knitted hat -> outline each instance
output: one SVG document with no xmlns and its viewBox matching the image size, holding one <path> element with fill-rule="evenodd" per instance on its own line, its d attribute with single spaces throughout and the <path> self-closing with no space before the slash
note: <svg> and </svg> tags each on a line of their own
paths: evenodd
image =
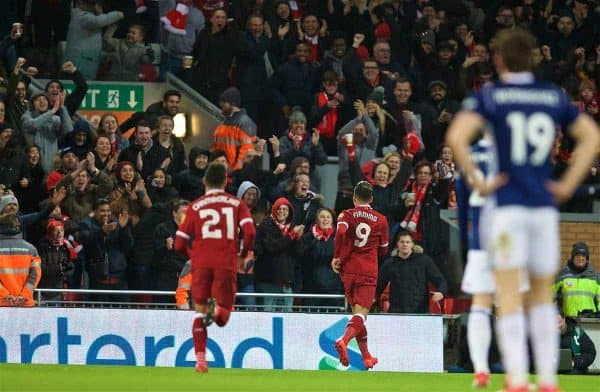
<svg viewBox="0 0 600 392">
<path fill-rule="evenodd" d="M 306 116 L 305 116 L 300 107 L 294 107 L 291 114 L 289 118 L 289 123 L 290 125 L 294 123 L 300 122 L 306 124 L 307 122 Z"/>
<path fill-rule="evenodd" d="M 1 197 L 0 198 L 0 213 L 2 213 L 5 208 L 10 204 L 16 204 L 18 208 L 19 204 L 18 200 L 15 196 L 11 195 L 5 195 Z"/>
<path fill-rule="evenodd" d="M 376 86 L 373 90 L 369 96 L 368 95 L 367 101 L 372 101 L 376 103 L 380 106 L 384 106 L 384 100 L 385 96 L 384 95 L 385 91 L 384 87 L 380 86 Z"/>
<path fill-rule="evenodd" d="M 63 227 L 64 229 L 64 225 L 62 221 L 55 219 L 49 219 L 46 227 L 46 231 L 49 235 L 55 227 Z"/>
<path fill-rule="evenodd" d="M 233 106 L 237 107 L 241 107 L 241 96 L 240 92 L 237 88 L 233 87 L 231 87 L 227 89 L 221 94 L 220 101 L 223 102 L 228 102 Z"/>
</svg>

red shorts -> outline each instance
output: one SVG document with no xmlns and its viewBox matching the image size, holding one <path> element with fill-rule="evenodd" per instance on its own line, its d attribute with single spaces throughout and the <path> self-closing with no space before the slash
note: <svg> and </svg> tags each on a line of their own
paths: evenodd
<svg viewBox="0 0 600 392">
<path fill-rule="evenodd" d="M 377 278 L 364 275 L 352 274 L 342 274 L 341 278 L 343 285 L 346 298 L 351 306 L 358 305 L 369 309 L 372 306 L 376 292 Z"/>
<path fill-rule="evenodd" d="M 211 268 L 196 268 L 191 271 L 192 275 L 192 282 L 191 291 L 194 304 L 206 304 L 209 298 L 214 298 L 219 306 L 228 309 L 232 309 L 235 302 L 237 283 L 237 273 L 233 271 Z"/>
</svg>

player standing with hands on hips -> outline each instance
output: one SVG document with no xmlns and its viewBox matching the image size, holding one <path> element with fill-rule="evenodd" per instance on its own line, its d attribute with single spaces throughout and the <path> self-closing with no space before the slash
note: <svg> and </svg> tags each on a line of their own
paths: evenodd
<svg viewBox="0 0 600 392">
<path fill-rule="evenodd" d="M 225 165 L 214 163 L 208 166 L 203 182 L 206 188 L 205 195 L 191 203 L 188 207 L 183 221 L 177 231 L 174 247 L 176 252 L 191 259 L 192 297 L 196 313 L 193 324 L 193 340 L 197 360 L 196 371 L 206 373 L 208 369 L 206 362 L 207 328 L 213 321 L 222 328 L 228 321 L 235 302 L 237 282 L 237 271 L 249 252 L 254 247 L 255 227 L 249 210 L 245 203 L 224 191 L 227 181 L 227 175 Z M 238 229 L 243 230 L 243 242 L 240 252 Z"/>
<path fill-rule="evenodd" d="M 365 370 L 371 369 L 379 361 L 368 352 L 366 318 L 375 298 L 378 273 L 378 257 L 382 257 L 387 253 L 389 238 L 388 223 L 386 217 L 370 207 L 373 197 L 373 186 L 366 181 L 361 181 L 355 186 L 353 197 L 354 208 L 343 211 L 338 218 L 337 227 L 334 243 L 334 257 L 331 264 L 334 271 L 340 274 L 344 289 L 345 295 L 352 308 L 353 315 L 346 328 L 344 335 L 336 341 L 335 348 L 339 355 L 340 363 L 345 366 L 349 365 L 347 346 L 350 340 L 356 338 L 362 357 Z"/>
<path fill-rule="evenodd" d="M 548 83 L 535 81 L 532 71 L 533 35 L 521 29 L 501 30 L 496 37 L 496 50 L 493 58 L 500 80 L 483 88 L 463 102 L 463 109 L 455 118 L 448 131 L 447 141 L 452 148 L 458 164 L 473 188 L 482 196 L 494 194 L 496 206 L 490 217 L 489 249 L 495 272 L 498 308 L 497 335 L 507 376 L 506 392 L 528 392 L 528 376 L 527 329 L 529 329 L 537 372 L 537 380 L 540 392 L 559 392 L 556 373 L 559 338 L 556 326 L 557 310 L 553 302 L 552 284 L 559 265 L 559 236 L 557 204 L 568 200 L 587 173 L 600 145 L 600 130 L 587 114 L 580 114 L 560 88 Z M 492 132 L 496 148 L 499 174 L 489 181 L 475 175 L 478 169 L 469 156 L 469 145 L 482 128 Z M 551 181 L 552 171 L 550 157 L 558 127 L 577 142 L 568 170 L 557 182 Z M 530 288 L 527 300 L 528 321 L 525 318 L 523 297 L 519 295 L 520 275 L 529 272 Z"/>
</svg>

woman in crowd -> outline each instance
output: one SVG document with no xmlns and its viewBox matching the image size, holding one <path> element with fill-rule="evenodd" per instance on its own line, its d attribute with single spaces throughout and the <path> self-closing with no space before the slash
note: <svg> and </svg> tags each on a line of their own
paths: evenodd
<svg viewBox="0 0 600 392">
<path fill-rule="evenodd" d="M 132 227 L 138 223 L 143 212 L 152 206 L 152 201 L 148 195 L 144 181 L 131 162 L 124 161 L 118 163 L 115 168 L 112 181 L 115 186 L 109 195 L 109 199 L 112 211 L 116 215 L 124 211 L 128 212 Z"/>
<path fill-rule="evenodd" d="M 179 196 L 175 188 L 172 187 L 171 182 L 171 176 L 167 173 L 165 169 L 159 168 L 154 171 L 154 172 L 150 185 L 148 188 L 148 195 L 151 200 L 153 205 L 160 203 L 167 203 Z"/>
<path fill-rule="evenodd" d="M 118 156 L 111 152 L 111 143 L 109 138 L 105 135 L 101 136 L 98 136 L 95 143 L 93 147 L 93 153 L 95 157 L 95 162 L 97 168 L 106 172 L 107 174 L 111 173 L 117 161 Z"/>
<path fill-rule="evenodd" d="M 118 157 L 119 153 L 123 150 L 129 147 L 129 140 L 128 140 L 122 136 L 119 130 L 119 123 L 117 118 L 114 114 L 110 113 L 105 113 L 101 118 L 97 132 L 99 136 L 105 136 L 109 139 L 111 147 L 111 153 Z"/>
</svg>

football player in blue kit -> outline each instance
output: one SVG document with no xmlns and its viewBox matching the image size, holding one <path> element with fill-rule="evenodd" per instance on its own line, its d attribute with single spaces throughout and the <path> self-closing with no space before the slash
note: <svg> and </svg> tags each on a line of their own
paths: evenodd
<svg viewBox="0 0 600 392">
<path fill-rule="evenodd" d="M 507 376 L 505 387 L 507 392 L 524 392 L 528 390 L 528 372 L 527 331 L 531 339 L 540 392 L 559 392 L 556 374 L 558 342 L 556 323 L 557 308 L 553 303 L 552 284 L 559 265 L 559 217 L 556 204 L 568 200 L 586 175 L 600 145 L 600 132 L 594 121 L 585 114 L 580 114 L 561 89 L 549 83 L 535 81 L 532 72 L 532 51 L 535 40 L 531 34 L 521 29 L 504 29 L 497 34 L 493 59 L 500 81 L 485 86 L 477 93 L 463 102 L 463 109 L 454 119 L 447 133 L 447 142 L 452 147 L 456 161 L 472 188 L 482 196 L 493 195 L 495 207 L 490 216 L 488 249 L 493 263 L 496 285 L 496 299 L 498 307 L 497 336 Z M 469 145 L 483 127 L 492 134 L 496 151 L 499 174 L 488 180 L 476 175 L 478 168 L 469 155 Z M 559 180 L 551 181 L 551 151 L 559 129 L 574 139 L 576 144 L 569 167 Z M 521 277 L 526 271 L 529 275 L 530 289 L 525 302 L 520 292 Z M 526 322 L 524 303 L 528 305 Z"/>
</svg>

